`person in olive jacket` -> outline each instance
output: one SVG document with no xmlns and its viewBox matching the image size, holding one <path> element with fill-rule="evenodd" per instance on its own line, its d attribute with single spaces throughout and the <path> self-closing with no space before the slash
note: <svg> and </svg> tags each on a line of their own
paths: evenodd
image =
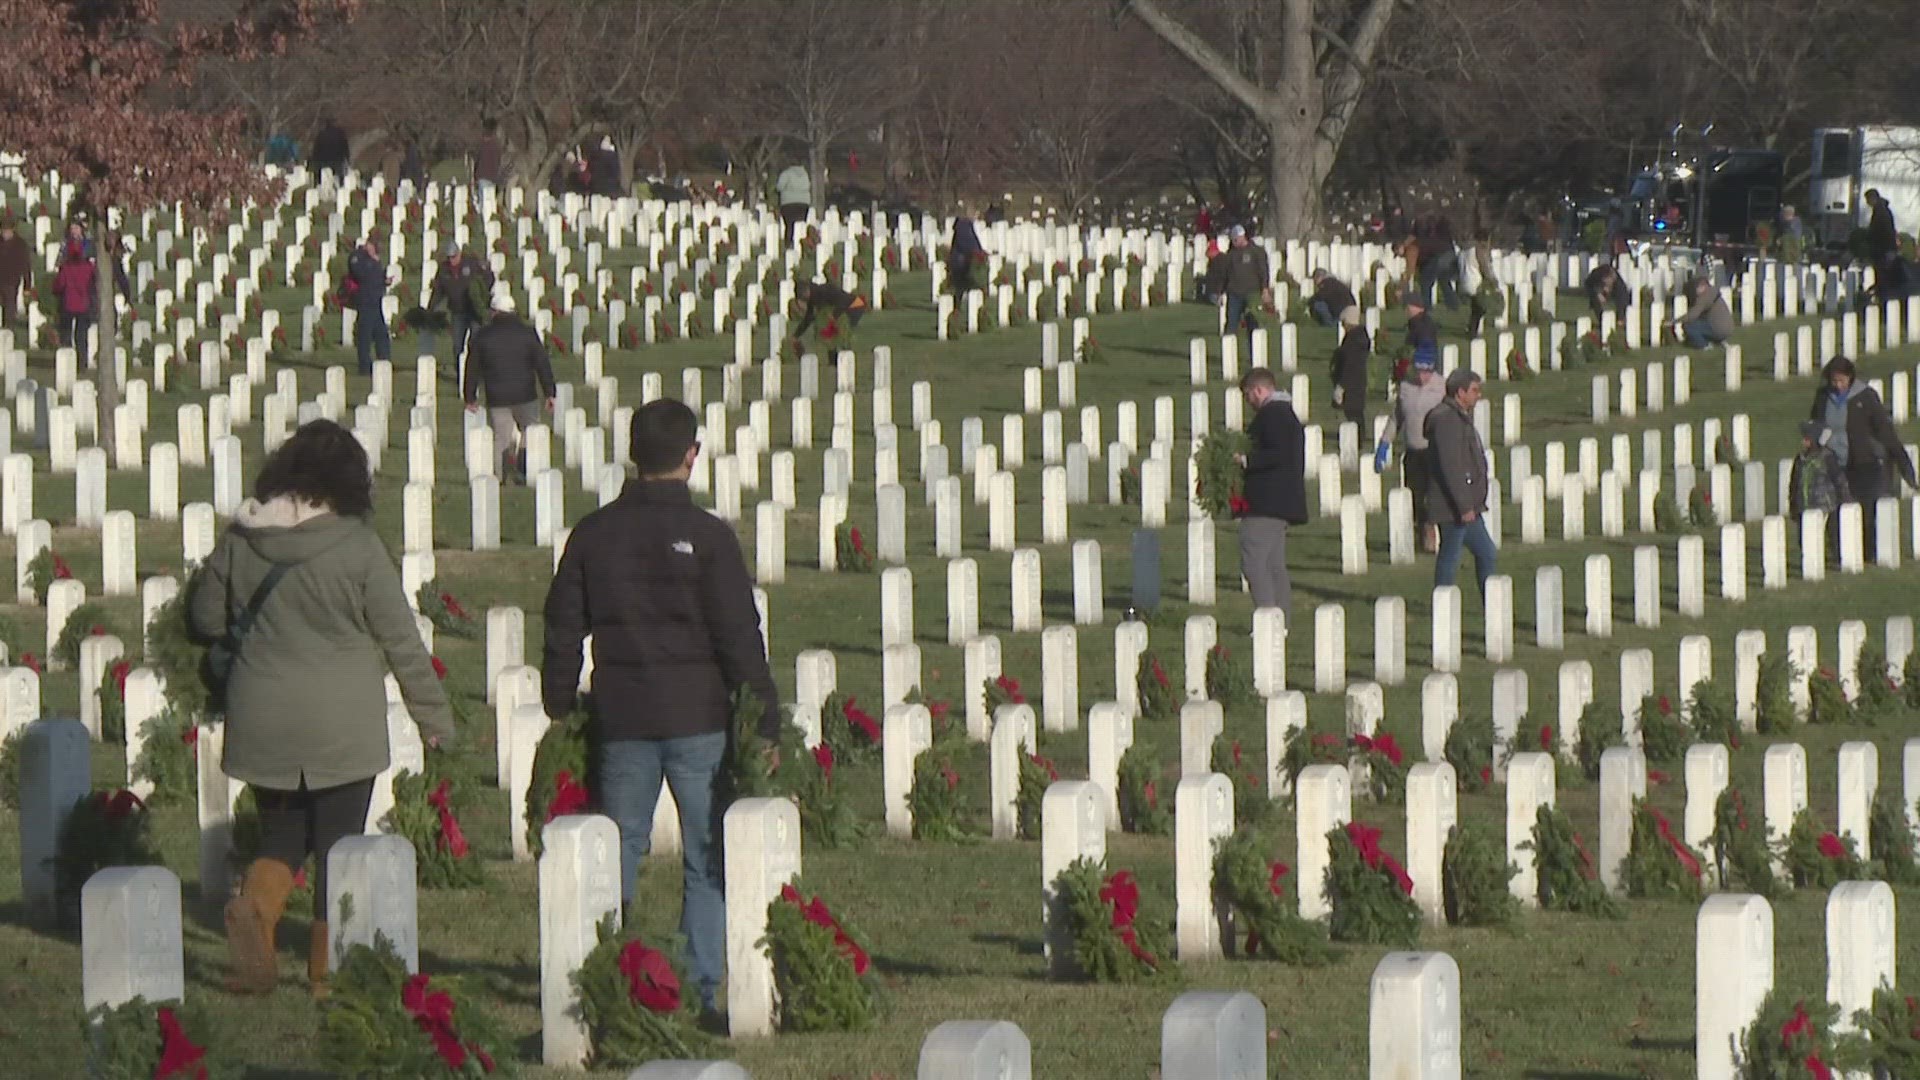
<svg viewBox="0 0 1920 1080">
<path fill-rule="evenodd" d="M 188 599 L 191 628 L 204 640 L 222 639 L 242 612 L 257 607 L 257 617 L 242 639 L 226 684 L 222 771 L 255 791 L 262 828 L 260 850 L 224 913 L 236 992 L 270 993 L 278 979 L 273 935 L 293 886 L 294 873 L 311 855 L 317 861 L 316 897 L 327 897 L 327 852 L 338 839 L 365 831 L 375 777 L 389 766 L 387 672 L 396 677 L 406 709 L 428 746 L 438 747 L 455 736 L 452 713 L 423 642 L 393 559 L 371 523 L 372 485 L 367 455 L 353 434 L 331 421 L 317 420 L 302 426 L 268 458 L 246 503 L 192 580 Z M 316 995 L 326 991 L 328 911 L 319 908 L 310 930 L 309 980 Z"/>
<path fill-rule="evenodd" d="M 1251 448 L 1237 460 L 1245 472 L 1243 484 L 1244 507 L 1239 508 L 1242 569 L 1255 608 L 1279 607 L 1291 615 L 1291 591 L 1285 544 L 1290 526 L 1305 524 L 1308 519 L 1305 489 L 1305 433 L 1288 394 L 1279 390 L 1275 375 L 1267 368 L 1253 368 L 1242 377 L 1240 386 L 1245 402 L 1253 414 L 1248 430 Z"/>
<path fill-rule="evenodd" d="M 1489 473 L 1484 445 L 1474 425 L 1473 413 L 1482 395 L 1482 380 L 1477 373 L 1462 367 L 1447 375 L 1445 399 L 1428 413 L 1425 423 L 1431 458 L 1429 511 L 1441 528 L 1435 571 L 1435 588 L 1454 585 L 1463 547 L 1473 554 L 1478 585 L 1484 599 L 1486 582 L 1495 570 L 1498 552 L 1484 519 L 1489 506 Z"/>
<path fill-rule="evenodd" d="M 720 836 L 724 806 L 715 800 L 728 747 L 733 693 L 747 687 L 761 703 L 758 733 L 771 743 L 782 722 L 777 690 L 768 665 L 752 583 L 736 535 L 724 521 L 695 506 L 687 482 L 698 451 L 696 413 L 680 401 L 659 398 L 634 411 L 629 454 L 639 474 L 613 502 L 583 518 L 570 534 L 545 602 L 543 704 L 550 718 L 566 718 L 576 708 L 585 639 L 591 634 L 594 660 L 588 710 L 600 760 L 594 790 L 602 811 L 620 827 L 622 900 L 634 902 L 639 865 L 650 849 L 653 817 L 663 778 L 675 797 L 681 830 L 684 875 L 680 927 L 703 1006 L 712 1010 L 725 967 L 726 929 Z"/>
<path fill-rule="evenodd" d="M 1910 487 L 1920 488 L 1914 463 L 1901 440 L 1885 404 L 1874 389 L 1859 379 L 1855 364 L 1849 358 L 1837 357 L 1824 366 L 1822 386 L 1816 393 L 1808 418 L 1825 427 L 1825 443 L 1843 467 L 1849 499 L 1861 506 L 1866 559 L 1876 558 L 1878 499 L 1899 492 L 1889 478 L 1889 467 Z"/>
</svg>

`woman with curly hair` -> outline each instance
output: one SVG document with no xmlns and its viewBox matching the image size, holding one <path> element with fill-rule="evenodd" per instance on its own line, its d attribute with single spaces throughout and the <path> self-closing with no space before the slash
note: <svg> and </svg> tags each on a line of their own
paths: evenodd
<svg viewBox="0 0 1920 1080">
<path fill-rule="evenodd" d="M 311 855 L 317 860 L 316 915 L 310 931 L 309 976 L 315 995 L 324 993 L 327 970 L 326 857 L 336 840 L 365 831 L 374 778 L 389 765 L 385 676 L 394 673 L 408 713 L 434 747 L 454 736 L 452 718 L 392 558 L 371 524 L 372 484 L 366 452 L 351 433 L 331 421 L 318 420 L 302 426 L 270 456 L 235 520 L 196 574 L 188 596 L 192 626 L 204 639 L 228 639 L 234 660 L 226 679 L 223 771 L 254 788 L 263 831 L 260 849 L 224 914 L 238 992 L 266 993 L 278 983 L 273 934 L 293 886 L 294 871 Z"/>
</svg>

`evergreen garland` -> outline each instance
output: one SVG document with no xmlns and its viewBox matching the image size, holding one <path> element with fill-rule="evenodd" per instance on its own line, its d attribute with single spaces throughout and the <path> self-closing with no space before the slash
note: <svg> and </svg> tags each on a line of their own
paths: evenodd
<svg viewBox="0 0 1920 1080">
<path fill-rule="evenodd" d="M 146 630 L 145 665 L 156 672 L 165 688 L 169 706 L 185 719 L 196 722 L 204 719 L 213 711 L 205 676 L 207 648 L 193 632 L 188 618 L 187 603 L 192 586 L 190 582 L 156 611 Z"/>
<path fill-rule="evenodd" d="M 1243 829 L 1218 841 L 1213 866 L 1214 896 L 1231 911 L 1233 927 L 1247 930 L 1241 957 L 1260 957 L 1291 965 L 1318 966 L 1329 963 L 1338 955 L 1319 923 L 1298 916 L 1296 899 L 1286 885 L 1289 868 L 1284 862 L 1266 860 L 1261 840 L 1253 831 Z"/>
<path fill-rule="evenodd" d="M 146 801 L 153 806 L 189 805 L 196 800 L 198 791 L 197 748 L 199 729 L 175 709 L 168 707 L 148 721 L 145 727 L 147 735 L 137 754 L 131 776 L 153 785 Z"/>
<path fill-rule="evenodd" d="M 1760 657 L 1756 690 L 1756 731 L 1764 735 L 1777 735 L 1788 731 L 1796 720 L 1791 694 L 1792 669 L 1783 652 L 1770 650 Z"/>
<path fill-rule="evenodd" d="M 1694 730 L 1683 717 L 1676 715 L 1668 697 L 1648 694 L 1641 703 L 1639 714 L 1642 751 L 1650 763 L 1673 763 L 1682 760 L 1688 748 L 1693 744 L 1695 736 Z"/>
<path fill-rule="evenodd" d="M 633 1069 L 656 1059 L 700 1059 L 713 1043 L 698 1027 L 699 996 L 683 992 L 684 976 L 665 954 L 645 947 L 634 929 L 621 930 L 610 913 L 598 926 L 598 943 L 570 978 L 579 995 L 578 1013 L 589 1029 L 593 1069 Z"/>
<path fill-rule="evenodd" d="M 1702 870 L 1697 856 L 1689 850 L 1673 830 L 1669 820 L 1643 798 L 1634 801 L 1629 853 L 1622 865 L 1622 881 L 1629 895 L 1637 898 L 1699 900 L 1703 891 Z"/>
<path fill-rule="evenodd" d="M 1815 818 L 1810 809 L 1803 808 L 1796 816 L 1787 836 L 1781 855 L 1793 886 L 1798 889 L 1829 889 L 1843 881 L 1867 879 L 1871 869 L 1860 856 L 1852 838 L 1828 831 Z"/>
<path fill-rule="evenodd" d="M 1879 1077 L 1920 1077 L 1920 998 L 1883 986 L 1875 991 L 1871 1010 L 1856 1015 L 1868 1043 L 1869 1063 Z"/>
<path fill-rule="evenodd" d="M 18 811 L 20 804 L 20 773 L 26 733 L 26 727 L 22 724 L 0 741 L 0 805 L 9 810 Z"/>
<path fill-rule="evenodd" d="M 1740 1038 L 1738 1069 L 1739 1080 L 1830 1080 L 1842 1073 L 1866 1066 L 1870 1055 L 1867 1040 L 1858 1034 L 1839 1035 L 1833 1030 L 1841 1018 L 1838 1006 L 1824 1000 L 1804 1001 L 1791 996 L 1778 986 L 1766 996 L 1755 1019 Z"/>
<path fill-rule="evenodd" d="M 484 864 L 471 851 L 453 808 L 455 792 L 450 779 L 430 773 L 401 772 L 392 781 L 393 805 L 379 823 L 384 832 L 406 838 L 415 849 L 418 884 L 425 889 L 464 889 L 481 885 L 486 879 Z"/>
<path fill-rule="evenodd" d="M 836 527 L 835 536 L 836 569 L 845 572 L 871 572 L 875 567 L 876 561 L 872 550 L 868 547 L 864 536 L 858 527 L 843 523 Z"/>
<path fill-rule="evenodd" d="M 1348 760 L 1347 742 L 1339 736 L 1329 733 L 1314 733 L 1304 726 L 1292 730 L 1289 734 L 1282 754 L 1282 768 L 1292 784 L 1297 784 L 1300 773 L 1308 766 L 1322 764 L 1346 764 Z"/>
<path fill-rule="evenodd" d="M 1520 902 L 1511 891 L 1510 882 L 1520 871 L 1507 858 L 1504 844 L 1482 826 L 1464 821 L 1455 825 L 1449 834 L 1444 850 L 1442 870 L 1444 906 L 1448 924 L 1458 926 L 1503 927 L 1511 925 L 1520 912 Z"/>
<path fill-rule="evenodd" d="M 175 1001 L 153 1002 L 138 996 L 117 1006 L 100 1005 L 87 1012 L 81 1024 L 81 1036 L 87 1047 L 87 1077 L 91 1080 L 154 1080 L 161 1077 L 201 1080 L 229 1080 L 240 1075 L 240 1069 L 223 1055 L 209 1054 L 206 1033 L 212 1029 L 204 1009 L 196 1004 Z"/>
<path fill-rule="evenodd" d="M 883 729 L 879 721 L 858 706 L 856 698 L 837 692 L 829 695 L 820 710 L 821 740 L 830 747 L 838 763 L 850 765 L 867 760 L 876 755 L 881 745 Z"/>
<path fill-rule="evenodd" d="M 1225 644 L 1218 643 L 1208 650 L 1206 657 L 1205 684 L 1208 698 L 1220 704 L 1228 715 L 1255 708 L 1261 701 L 1254 687 L 1250 668 L 1246 663 L 1236 660 Z"/>
<path fill-rule="evenodd" d="M 331 992 L 321 1006 L 320 1062 L 333 1073 L 359 1080 L 416 1080 L 428 1077 L 475 1077 L 512 1074 L 511 1041 L 454 978 L 410 975 L 391 943 L 382 934 L 372 947 L 360 943 L 350 947 L 330 981 Z"/>
<path fill-rule="evenodd" d="M 79 798 L 62 823 L 59 834 L 57 853 L 53 858 L 58 909 L 63 921 L 78 925 L 82 887 L 98 870 L 118 866 L 158 865 L 163 862 L 151 844 L 149 815 L 146 805 L 129 790 L 92 792 Z"/>
<path fill-rule="evenodd" d="M 1897 713 L 1903 703 L 1899 688 L 1892 677 L 1887 659 L 1883 651 L 1870 643 L 1864 643 L 1859 651 L 1856 668 L 1857 695 L 1853 704 L 1856 716 L 1864 722 L 1873 723 Z"/>
<path fill-rule="evenodd" d="M 1808 722 L 1812 724 L 1835 724 L 1848 722 L 1853 716 L 1853 711 L 1836 674 L 1831 668 L 1821 667 L 1807 677 L 1809 700 Z"/>
<path fill-rule="evenodd" d="M 1025 840 L 1039 840 L 1042 828 L 1042 806 L 1045 792 L 1050 784 L 1060 779 L 1057 767 L 1048 759 L 1035 754 L 1022 753 L 1019 758 L 1019 782 L 1016 798 L 1017 836 Z"/>
<path fill-rule="evenodd" d="M 120 636 L 117 625 L 113 622 L 104 606 L 93 602 L 87 602 L 74 609 L 57 639 L 51 654 L 54 660 L 70 666 L 78 665 L 80 643 L 85 637 L 111 635 Z"/>
<path fill-rule="evenodd" d="M 586 812 L 591 804 L 591 786 L 596 776 L 590 740 L 588 710 L 582 707 L 565 720 L 552 722 L 536 747 L 529 785 L 525 795 L 524 813 L 527 845 L 536 860 L 544 850 L 542 832 L 546 823 L 556 816 Z"/>
<path fill-rule="evenodd" d="M 1207 435 L 1195 452 L 1194 461 L 1197 480 L 1195 497 L 1197 505 L 1207 514 L 1214 517 L 1242 512 L 1246 505 L 1243 497 L 1244 471 L 1236 460 L 1237 456 L 1247 453 L 1251 447 L 1251 440 L 1244 431 L 1216 431 Z"/>
<path fill-rule="evenodd" d="M 868 952 L 817 896 L 804 900 L 796 884 L 787 884 L 768 908 L 766 934 L 758 944 L 772 960 L 780 1028 L 786 1032 L 856 1031 L 869 1029 L 881 1010 L 877 974 L 872 970 Z"/>
<path fill-rule="evenodd" d="M 102 743 L 128 744 L 130 734 L 125 728 L 125 681 L 131 670 L 129 662 L 123 659 L 110 664 L 102 673 L 96 690 Z"/>
<path fill-rule="evenodd" d="M 452 593 L 441 589 L 437 580 L 428 580 L 420 585 L 414 597 L 420 614 L 426 617 L 438 632 L 465 639 L 477 638 L 480 629 L 478 620 L 464 608 Z"/>
<path fill-rule="evenodd" d="M 1869 836 L 1870 855 L 1875 877 L 1890 884 L 1903 885 L 1920 882 L 1920 866 L 1917 862 L 1914 838 L 1899 798 L 1883 789 L 1877 794 L 1870 811 Z"/>
<path fill-rule="evenodd" d="M 1733 687 L 1718 679 L 1706 679 L 1695 683 L 1685 711 L 1699 742 L 1721 744 L 1734 749 L 1739 749 L 1741 732 Z"/>
<path fill-rule="evenodd" d="M 1770 898 L 1780 893 L 1780 883 L 1773 871 L 1771 850 L 1763 827 L 1755 828 L 1748 815 L 1745 795 L 1736 787 L 1729 785 L 1716 800 L 1715 825 L 1710 847 L 1721 888 L 1738 887 L 1747 892 Z"/>
<path fill-rule="evenodd" d="M 1351 821 L 1328 832 L 1327 837 L 1331 858 L 1326 872 L 1325 893 L 1331 909 L 1329 932 L 1333 941 L 1383 945 L 1408 950 L 1416 945 L 1421 913 L 1411 897 L 1412 882 L 1401 865 L 1378 846 L 1382 830 Z"/>
<path fill-rule="evenodd" d="M 1482 717 L 1462 716 L 1456 718 L 1450 729 L 1444 745 L 1443 756 L 1453 768 L 1461 791 L 1478 792 L 1492 786 L 1493 742 L 1491 723 Z"/>
<path fill-rule="evenodd" d="M 1532 837 L 1526 844 L 1534 853 L 1538 901 L 1542 908 L 1612 918 L 1624 917 L 1625 912 L 1599 881 L 1593 861 L 1565 813 L 1554 806 L 1541 805 L 1537 810 Z"/>
<path fill-rule="evenodd" d="M 1172 831 L 1173 819 L 1171 811 L 1163 805 L 1159 791 L 1162 768 L 1144 745 L 1136 742 L 1123 755 L 1117 767 L 1119 789 L 1117 796 L 1122 828 L 1129 833 L 1152 835 L 1167 835 Z"/>
<path fill-rule="evenodd" d="M 968 822 L 974 812 L 960 785 L 960 777 L 953 764 L 959 747 L 952 740 L 938 741 L 914 760 L 913 783 L 908 799 L 913 821 L 914 839 L 941 842 L 971 842 L 980 838 L 977 828 Z"/>
<path fill-rule="evenodd" d="M 1581 772 L 1589 781 L 1598 781 L 1601 770 L 1601 762 L 1606 750 L 1623 745 L 1624 739 L 1618 714 L 1595 700 L 1585 705 L 1580 718 L 1575 753 Z"/>
<path fill-rule="evenodd" d="M 1142 919 L 1139 886 L 1130 871 L 1123 870 L 1107 875 L 1104 864 L 1083 857 L 1072 862 L 1056 880 L 1053 917 L 1064 925 L 1073 938 L 1076 967 L 1081 976 L 1095 982 L 1129 984 L 1168 978 L 1175 970 L 1169 929 L 1165 918 Z"/>
<path fill-rule="evenodd" d="M 1136 686 L 1140 718 L 1147 720 L 1167 720 L 1176 716 L 1180 707 L 1180 694 L 1173 685 L 1163 663 L 1152 650 L 1146 650 L 1140 655 L 1136 677 Z"/>
</svg>

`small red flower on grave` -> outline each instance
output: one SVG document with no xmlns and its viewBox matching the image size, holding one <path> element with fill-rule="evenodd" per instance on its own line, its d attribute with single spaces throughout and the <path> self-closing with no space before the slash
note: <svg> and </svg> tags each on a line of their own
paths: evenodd
<svg viewBox="0 0 1920 1080">
<path fill-rule="evenodd" d="M 1483 766 L 1480 770 L 1479 775 L 1480 782 L 1484 785 L 1491 783 L 1492 776 L 1490 767 Z"/>
<path fill-rule="evenodd" d="M 1662 716 L 1669 716 L 1672 712 L 1672 706 L 1669 698 L 1665 695 L 1661 695 L 1657 702 L 1657 707 Z"/>
<path fill-rule="evenodd" d="M 1662 784 L 1666 782 L 1667 778 L 1666 774 L 1662 771 L 1649 769 L 1647 773 L 1648 782 L 1652 784 Z"/>
<path fill-rule="evenodd" d="M 813 757 L 821 771 L 826 782 L 831 783 L 835 762 L 833 750 L 828 744 L 822 742 L 815 745 L 812 749 Z"/>
<path fill-rule="evenodd" d="M 1398 746 L 1397 741 L 1391 734 L 1381 734 L 1373 738 L 1373 751 L 1382 754 L 1392 765 L 1398 766 L 1404 762 L 1404 750 Z"/>
<path fill-rule="evenodd" d="M 447 851 L 456 859 L 465 858 L 469 851 L 469 845 L 451 808 L 450 795 L 450 782 L 443 778 L 428 797 L 428 801 L 438 812 L 440 834 L 437 839 L 439 849 Z"/>
<path fill-rule="evenodd" d="M 877 745 L 881 742 L 882 733 L 880 727 L 873 717 L 864 711 L 856 708 L 855 699 L 849 697 L 843 707 L 843 715 L 849 724 L 861 731 L 869 743 Z"/>
<path fill-rule="evenodd" d="M 443 681 L 447 678 L 448 670 L 444 662 L 436 655 L 430 657 L 432 667 L 437 679 Z"/>
<path fill-rule="evenodd" d="M 1554 746 L 1554 735 L 1553 728 L 1549 725 L 1543 725 L 1540 729 L 1538 735 L 1540 749 L 1544 752 L 1551 752 Z"/>
<path fill-rule="evenodd" d="M 623 947 L 618 959 L 619 970 L 628 978 L 631 999 L 652 1012 L 666 1014 L 676 1012 L 681 1006 L 680 983 L 665 955 L 635 940 Z"/>
<path fill-rule="evenodd" d="M 1152 674 L 1158 685 L 1163 688 L 1167 688 L 1171 684 L 1164 668 L 1156 657 L 1152 664 Z"/>
<path fill-rule="evenodd" d="M 950 764 L 942 764 L 941 769 L 941 774 L 948 791 L 952 791 L 957 788 L 959 781 L 959 777 Z"/>
<path fill-rule="evenodd" d="M 1235 515 L 1243 515 L 1251 508 L 1248 502 L 1242 495 L 1230 495 L 1229 500 L 1229 511 Z"/>
<path fill-rule="evenodd" d="M 585 808 L 588 802 L 588 793 L 586 787 L 574 778 L 569 770 L 561 770 L 554 776 L 555 790 L 547 808 L 546 820 L 550 821 L 557 817 L 576 813 Z"/>
<path fill-rule="evenodd" d="M 127 678 L 131 670 L 129 661 L 117 661 L 111 670 L 111 675 L 116 691 L 123 700 L 126 692 L 125 686 Z"/>
<path fill-rule="evenodd" d="M 1848 854 L 1848 850 L 1844 841 L 1831 831 L 1823 834 L 1818 838 L 1817 845 L 1822 856 L 1830 860 L 1844 860 Z"/>
<path fill-rule="evenodd" d="M 193 1043 L 186 1034 L 173 1009 L 163 1006 L 157 1010 L 157 1020 L 162 1036 L 161 1055 L 154 1072 L 154 1080 L 167 1080 L 172 1077 L 190 1078 L 194 1080 L 205 1080 L 208 1074 L 204 1063 L 205 1049 Z"/>
<path fill-rule="evenodd" d="M 1276 896 L 1284 896 L 1282 880 L 1290 871 L 1288 865 L 1282 862 L 1277 861 L 1270 863 L 1269 872 L 1269 891 Z"/>
<path fill-rule="evenodd" d="M 1025 700 L 1020 685 L 1016 679 L 1004 674 L 996 677 L 995 684 L 1000 690 L 1007 694 L 1012 704 L 1024 704 Z"/>
</svg>

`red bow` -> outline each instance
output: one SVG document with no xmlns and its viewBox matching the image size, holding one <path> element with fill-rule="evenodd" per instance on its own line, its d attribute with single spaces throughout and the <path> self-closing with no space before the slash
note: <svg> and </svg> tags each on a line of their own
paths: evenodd
<svg viewBox="0 0 1920 1080">
<path fill-rule="evenodd" d="M 631 998 L 652 1012 L 665 1014 L 677 1011 L 681 1004 L 680 983 L 665 955 L 634 940 L 624 946 L 618 959 L 619 970 L 628 978 Z"/>
<path fill-rule="evenodd" d="M 1811 1036 L 1813 1031 L 1811 1019 L 1803 1004 L 1796 1004 L 1794 1015 L 1781 1027 L 1781 1043 L 1783 1048 L 1790 1048 L 1792 1040 L 1797 1036 Z"/>
<path fill-rule="evenodd" d="M 1821 834 L 1817 842 L 1820 853 L 1827 859 L 1837 861 L 1846 859 L 1849 853 L 1845 841 L 1832 832 Z"/>
<path fill-rule="evenodd" d="M 850 527 L 849 532 L 849 537 L 850 543 L 854 551 L 864 556 L 866 552 L 861 531 L 856 527 Z"/>
<path fill-rule="evenodd" d="M 33 652 L 23 652 L 20 657 L 21 666 L 26 667 L 38 675 L 43 673 L 43 666 L 38 657 Z"/>
<path fill-rule="evenodd" d="M 208 1073 L 204 1063 L 205 1049 L 193 1043 L 186 1034 L 173 1010 L 163 1006 L 156 1011 L 163 1042 L 160 1059 L 155 1068 L 154 1080 L 163 1080 L 177 1076 L 197 1080 L 206 1080 Z"/>
<path fill-rule="evenodd" d="M 126 680 L 131 670 L 129 662 L 123 660 L 116 663 L 111 670 L 111 675 L 117 693 L 124 701 Z"/>
<path fill-rule="evenodd" d="M 451 593 L 443 592 L 440 596 L 441 602 L 446 611 L 451 617 L 463 621 L 468 620 L 469 616 Z"/>
<path fill-rule="evenodd" d="M 430 977 L 424 973 L 410 977 L 402 991 L 402 1006 L 433 1041 L 436 1051 L 448 1068 L 457 1071 L 465 1065 L 470 1048 L 481 1064 L 484 1072 L 491 1073 L 495 1067 L 492 1059 L 482 1051 L 462 1044 L 453 1026 L 454 1002 L 445 991 L 429 991 Z"/>
<path fill-rule="evenodd" d="M 1160 687 L 1166 688 L 1170 685 L 1168 677 L 1160 662 L 1157 658 L 1152 661 L 1152 673 L 1154 678 Z"/>
<path fill-rule="evenodd" d="M 432 667 L 437 679 L 443 681 L 447 678 L 448 670 L 444 662 L 436 655 L 430 657 Z"/>
<path fill-rule="evenodd" d="M 812 755 L 821 771 L 826 782 L 831 784 L 835 761 L 833 750 L 827 743 L 822 742 L 812 747 Z"/>
<path fill-rule="evenodd" d="M 870 959 L 866 951 L 846 933 L 824 904 L 817 896 L 809 900 L 804 900 L 798 890 L 792 884 L 782 885 L 780 899 L 797 907 L 806 921 L 831 931 L 837 948 L 849 959 L 856 976 L 864 976 L 869 969 Z"/>
<path fill-rule="evenodd" d="M 59 580 L 67 580 L 73 577 L 69 566 L 61 556 L 54 554 L 52 558 L 54 579 Z"/>
<path fill-rule="evenodd" d="M 881 728 L 871 715 L 856 707 L 856 699 L 849 697 L 843 706 L 843 715 L 846 720 L 864 734 L 868 743 L 876 745 L 882 741 Z"/>
<path fill-rule="evenodd" d="M 1282 878 L 1289 873 L 1289 867 L 1284 863 L 1276 861 L 1269 866 L 1269 890 L 1276 897 L 1283 897 Z"/>
<path fill-rule="evenodd" d="M 941 773 L 949 792 L 955 790 L 959 782 L 959 778 L 950 763 L 942 763 L 941 768 Z"/>
<path fill-rule="evenodd" d="M 1248 502 L 1242 495 L 1229 495 L 1229 512 L 1234 515 L 1244 515 L 1251 508 Z"/>
<path fill-rule="evenodd" d="M 1002 691 L 1007 694 L 1012 704 L 1024 704 L 1025 700 L 1017 680 L 1005 674 L 995 677 L 995 685 Z"/>
<path fill-rule="evenodd" d="M 1668 821 L 1658 810 L 1648 809 L 1654 817 L 1659 835 L 1669 844 L 1676 857 L 1687 870 L 1691 876 L 1697 879 L 1701 877 L 1702 869 L 1698 859 L 1674 834 Z"/>
<path fill-rule="evenodd" d="M 440 848 L 450 852 L 455 859 L 465 858 L 469 851 L 469 845 L 451 808 L 449 795 L 450 781 L 443 778 L 432 793 L 428 794 L 428 802 L 438 811 L 440 832 L 437 843 Z"/>
<path fill-rule="evenodd" d="M 109 820 L 123 820 L 137 810 L 143 810 L 146 804 L 129 790 L 122 789 L 109 794 L 103 791 L 95 796 L 97 804 L 101 807 Z"/>
<path fill-rule="evenodd" d="M 1050 781 L 1058 781 L 1060 777 L 1057 767 L 1048 759 L 1037 755 L 1029 755 L 1031 761 L 1046 772 Z"/>
<path fill-rule="evenodd" d="M 1111 924 L 1134 957 L 1151 967 L 1157 967 L 1157 960 L 1140 945 L 1133 925 L 1138 909 L 1139 889 L 1131 871 L 1121 870 L 1109 876 L 1097 896 L 1112 909 Z"/>
<path fill-rule="evenodd" d="M 562 770 L 554 776 L 555 790 L 547 809 L 546 820 L 550 821 L 557 817 L 572 814 L 586 807 L 588 800 L 588 793 L 585 787 L 574 779 L 570 771 Z"/>
<path fill-rule="evenodd" d="M 1554 746 L 1553 729 L 1550 725 L 1543 725 L 1539 732 L 1539 744 L 1542 752 L 1551 752 Z"/>
<path fill-rule="evenodd" d="M 1413 891 L 1413 882 L 1402 866 L 1380 846 L 1381 830 L 1356 822 L 1349 822 L 1345 827 L 1346 834 L 1370 869 L 1383 872 L 1391 876 L 1404 894 L 1411 895 Z"/>
</svg>

